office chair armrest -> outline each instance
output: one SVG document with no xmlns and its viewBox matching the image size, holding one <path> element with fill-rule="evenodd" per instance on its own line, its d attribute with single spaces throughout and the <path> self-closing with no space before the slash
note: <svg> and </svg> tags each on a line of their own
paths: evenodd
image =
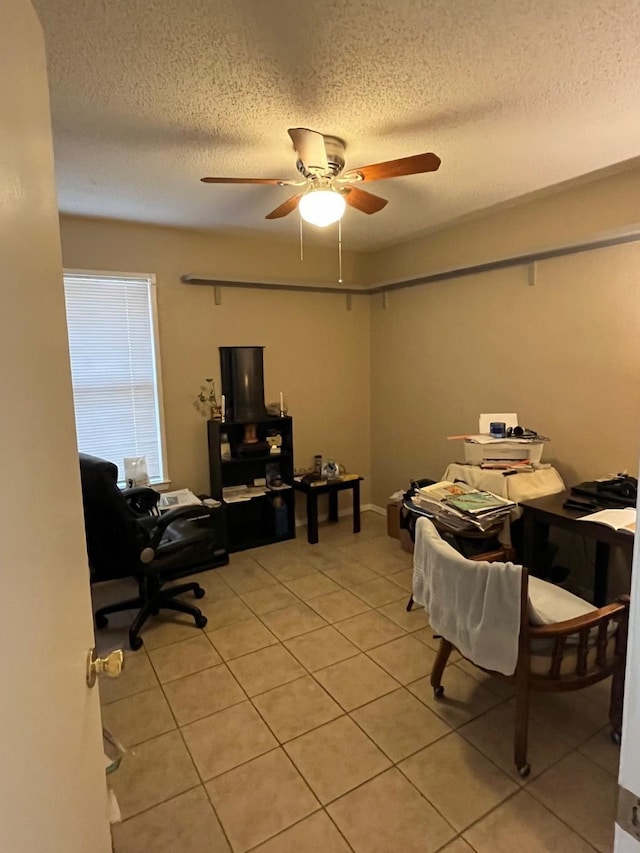
<svg viewBox="0 0 640 853">
<path fill-rule="evenodd" d="M 161 494 L 149 486 L 137 486 L 135 487 L 129 487 L 121 490 L 126 499 L 140 495 L 149 495 L 150 499 L 153 495 L 157 501 Z"/>
<path fill-rule="evenodd" d="M 146 515 L 155 511 L 160 498 L 160 494 L 152 488 L 142 486 L 128 488 L 121 491 L 130 508 L 139 515 Z"/>
<path fill-rule="evenodd" d="M 147 546 L 155 552 L 159 545 L 166 528 L 173 522 L 180 519 L 212 517 L 217 512 L 218 508 L 209 507 L 205 505 L 190 505 L 176 508 L 163 513 L 156 521 L 153 527 L 150 531 L 150 539 Z"/>
</svg>

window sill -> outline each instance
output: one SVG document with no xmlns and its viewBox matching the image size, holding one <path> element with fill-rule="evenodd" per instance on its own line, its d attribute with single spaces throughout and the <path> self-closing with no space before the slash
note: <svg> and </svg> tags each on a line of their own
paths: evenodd
<svg viewBox="0 0 640 853">
<path fill-rule="evenodd" d="M 159 481 L 152 480 L 149 484 L 150 487 L 159 492 L 163 492 L 168 491 L 171 485 L 171 481 L 167 480 Z M 121 490 L 127 488 L 125 481 L 118 481 L 118 486 Z"/>
</svg>

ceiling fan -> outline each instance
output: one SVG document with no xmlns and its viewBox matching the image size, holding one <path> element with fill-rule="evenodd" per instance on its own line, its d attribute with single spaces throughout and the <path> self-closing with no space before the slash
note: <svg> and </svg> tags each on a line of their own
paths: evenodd
<svg viewBox="0 0 640 853">
<path fill-rule="evenodd" d="M 311 224 L 323 227 L 338 221 L 344 213 L 346 204 L 366 214 L 376 213 L 386 206 L 387 200 L 354 185 L 358 183 L 434 171 L 440 167 L 441 159 L 433 153 L 424 153 L 344 171 L 345 161 L 344 157 L 345 143 L 341 139 L 304 128 L 290 128 L 288 132 L 297 154 L 296 166 L 304 179 L 294 180 L 267 178 L 249 178 L 205 177 L 200 180 L 206 183 L 231 184 L 263 184 L 303 188 L 266 215 L 266 219 L 282 218 L 298 208 L 303 219 Z"/>
</svg>

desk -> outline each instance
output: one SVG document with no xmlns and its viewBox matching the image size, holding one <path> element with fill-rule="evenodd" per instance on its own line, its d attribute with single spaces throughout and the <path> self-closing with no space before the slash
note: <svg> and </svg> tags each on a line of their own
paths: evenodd
<svg viewBox="0 0 640 853">
<path fill-rule="evenodd" d="M 334 522 L 338 521 L 338 492 L 351 489 L 353 496 L 353 533 L 360 533 L 360 482 L 363 478 L 356 474 L 346 475 L 334 480 L 323 480 L 313 481 L 309 483 L 294 479 L 293 484 L 294 489 L 306 495 L 307 522 L 307 537 L 310 544 L 318 544 L 318 495 L 323 494 L 329 494 L 329 520 Z"/>
<path fill-rule="evenodd" d="M 563 504 L 571 492 L 565 491 L 558 494 L 522 502 L 520 506 L 524 513 L 524 563 L 534 574 L 537 566 L 537 558 L 541 548 L 546 544 L 551 526 L 567 530 L 573 534 L 591 539 L 596 542 L 595 568 L 593 602 L 595 606 L 600 607 L 606 603 L 610 545 L 621 547 L 630 566 L 633 552 L 634 537 L 627 533 L 614 530 L 605 525 L 576 520 L 587 513 L 580 510 L 564 509 Z"/>
</svg>

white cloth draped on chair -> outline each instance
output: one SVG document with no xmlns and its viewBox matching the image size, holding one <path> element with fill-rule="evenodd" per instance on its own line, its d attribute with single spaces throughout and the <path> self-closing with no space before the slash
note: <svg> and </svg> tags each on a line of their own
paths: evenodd
<svg viewBox="0 0 640 853">
<path fill-rule="evenodd" d="M 468 560 L 441 538 L 431 521 L 424 517 L 417 520 L 416 528 L 413 571 L 413 597 L 415 602 L 425 607 L 434 633 L 443 636 L 456 647 L 461 654 L 480 667 L 508 675 L 514 674 L 518 657 L 522 576 L 522 567 L 509 562 L 500 563 Z"/>
</svg>

